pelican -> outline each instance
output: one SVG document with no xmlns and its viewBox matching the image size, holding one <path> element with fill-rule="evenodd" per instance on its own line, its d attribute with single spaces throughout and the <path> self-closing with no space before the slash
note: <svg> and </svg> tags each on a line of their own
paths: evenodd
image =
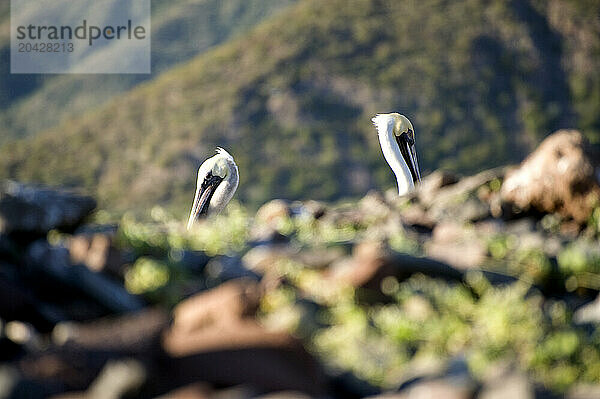
<svg viewBox="0 0 600 399">
<path fill-rule="evenodd" d="M 199 168 L 198 173 L 195 195 L 187 225 L 188 231 L 197 219 L 211 215 L 215 215 L 222 211 L 233 196 L 238 186 L 239 180 L 238 168 L 232 156 L 224 149 L 217 147 L 216 151 L 216 155 L 204 161 Z"/>
<path fill-rule="evenodd" d="M 406 116 L 396 113 L 390 113 L 388 114 L 377 114 L 372 120 L 377 130 L 380 143 L 384 157 L 394 173 L 397 180 L 398 192 L 400 196 L 407 194 L 415 188 L 415 184 L 419 183 L 421 180 L 415 146 L 415 140 L 414 129 L 410 121 Z"/>
</svg>

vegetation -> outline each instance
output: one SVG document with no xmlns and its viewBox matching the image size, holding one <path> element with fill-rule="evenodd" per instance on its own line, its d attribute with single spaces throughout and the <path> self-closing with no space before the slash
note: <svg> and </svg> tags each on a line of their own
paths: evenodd
<svg viewBox="0 0 600 399">
<path fill-rule="evenodd" d="M 418 274 L 402 281 L 390 275 L 381 281 L 381 290 L 387 299 L 383 301 L 364 300 L 371 297 L 339 279 L 326 278 L 333 266 L 323 269 L 305 263 L 295 253 L 333 247 L 339 249 L 370 239 L 400 242 L 415 253 L 423 252 L 412 232 L 399 229 L 391 231 L 386 227 L 389 216 L 369 208 L 362 202 L 327 207 L 325 215 L 315 220 L 301 203 L 295 206 L 292 216 L 280 215 L 267 223 L 290 240 L 288 247 L 296 249 L 287 255 L 272 258 L 265 271 L 270 282 L 260 304 L 259 318 L 267 328 L 292 330 L 329 368 L 351 372 L 377 386 L 384 388 L 395 388 L 425 365 L 434 369 L 453 359 L 464 358 L 474 379 L 483 381 L 495 368 L 507 367 L 525 373 L 530 379 L 554 392 L 563 392 L 577 383 L 597 383 L 600 379 L 600 336 L 596 328 L 573 323 L 573 297 L 544 296 L 538 288 L 549 283 L 539 277 L 550 268 L 547 254 L 541 249 L 520 250 L 517 237 L 501 236 L 489 238 L 490 264 L 496 271 L 509 273 L 519 279 L 512 284 L 492 285 L 478 269 L 467 273 L 464 281 L 444 281 Z M 153 223 L 139 223 L 127 214 L 120 223 L 119 246 L 135 252 L 138 257 L 125 274 L 126 286 L 130 291 L 143 294 L 152 301 L 171 304 L 178 303 L 192 287 L 204 287 L 205 280 L 183 266 L 182 251 L 200 250 L 212 255 L 242 255 L 253 246 L 248 242 L 252 229 L 267 222 L 250 218 L 244 207 L 234 203 L 225 214 L 204 223 L 191 233 L 184 230 L 183 224 L 158 207 L 152 210 Z M 569 278 L 598 275 L 597 240 L 589 243 L 596 251 L 596 255 L 581 251 L 586 239 L 564 245 L 557 260 L 562 274 L 556 276 L 559 285 L 569 289 Z M 600 286 L 590 287 L 597 293 Z"/>
<path fill-rule="evenodd" d="M 273 197 L 328 199 L 359 195 L 372 187 L 392 187 L 394 179 L 382 159 L 370 118 L 374 113 L 395 110 L 408 114 L 417 128 L 417 145 L 424 170 L 442 167 L 467 172 L 521 159 L 541 138 L 554 129 L 565 126 L 582 128 L 591 139 L 598 142 L 598 98 L 597 15 L 600 2 L 483 2 L 472 0 L 457 2 L 426 1 L 414 3 L 359 0 L 354 2 L 306 0 L 257 27 L 248 35 L 221 46 L 165 74 L 102 107 L 30 139 L 10 143 L 0 148 L 0 177 L 84 187 L 96 193 L 104 208 L 133 209 L 159 203 L 184 211 L 193 189 L 196 166 L 219 144 L 234 153 L 241 170 L 240 200 L 253 206 Z"/>
<path fill-rule="evenodd" d="M 0 10 L 0 123 L 1 129 L 0 144 L 12 138 L 30 136 L 54 126 L 63 120 L 76 117 L 103 104 L 143 82 L 156 77 L 176 64 L 184 62 L 232 37 L 242 34 L 266 17 L 291 4 L 295 0 L 230 0 L 226 1 L 214 0 L 152 0 L 152 74 L 106 75 L 11 75 L 9 69 L 9 26 L 8 1 L 2 3 Z"/>
</svg>

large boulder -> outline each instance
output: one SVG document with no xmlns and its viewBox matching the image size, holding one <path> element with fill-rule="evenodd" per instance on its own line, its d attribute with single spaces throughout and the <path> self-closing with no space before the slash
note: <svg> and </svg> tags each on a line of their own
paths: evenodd
<svg viewBox="0 0 600 399">
<path fill-rule="evenodd" d="M 579 223 L 585 223 L 593 210 L 600 202 L 600 189 L 598 171 L 600 160 L 597 155 L 580 132 L 575 130 L 561 130 L 549 136 L 540 145 L 516 170 L 508 173 L 501 189 L 501 194 L 504 201 L 511 203 L 524 210 L 532 208 L 545 213 L 558 213 L 567 218 L 571 218 Z"/>
<path fill-rule="evenodd" d="M 96 202 L 93 198 L 68 191 L 46 188 L 9 181 L 0 186 L 0 233 L 17 233 L 39 235 L 44 235 L 52 229 L 71 230 L 77 227 L 96 207 Z"/>
<path fill-rule="evenodd" d="M 250 279 L 239 279 L 226 282 L 213 289 L 189 298 L 179 304 L 174 310 L 174 319 L 171 327 L 163 333 L 162 346 L 168 358 L 164 361 L 166 366 L 173 375 L 172 381 L 179 387 L 197 381 L 204 381 L 219 385 L 228 386 L 242 384 L 250 384 L 264 391 L 294 390 L 318 396 L 327 393 L 326 378 L 316 360 L 306 352 L 299 341 L 286 332 L 270 330 L 264 327 L 256 320 L 255 315 L 262 293 L 260 284 Z"/>
</svg>

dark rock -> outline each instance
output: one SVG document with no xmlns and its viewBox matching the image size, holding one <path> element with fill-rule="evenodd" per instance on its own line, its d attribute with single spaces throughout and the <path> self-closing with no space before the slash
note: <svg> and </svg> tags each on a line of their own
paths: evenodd
<svg viewBox="0 0 600 399">
<path fill-rule="evenodd" d="M 174 261 L 180 266 L 187 270 L 198 273 L 202 272 L 205 268 L 211 258 L 205 253 L 201 251 L 183 250 L 174 250 L 172 249 L 169 253 L 169 258 Z"/>
<path fill-rule="evenodd" d="M 73 230 L 91 213 L 96 206 L 95 199 L 64 190 L 45 188 L 8 181 L 0 188 L 0 232 L 10 234 L 18 233 L 28 235 L 44 235 L 52 229 Z"/>
<path fill-rule="evenodd" d="M 241 385 L 223 389 L 216 390 L 208 383 L 195 382 L 176 389 L 158 397 L 155 399 L 242 399 L 255 398 L 258 393 L 257 389 L 248 385 Z"/>
<path fill-rule="evenodd" d="M 352 373 L 346 372 L 341 373 L 337 373 L 334 375 L 329 376 L 335 397 L 342 398 L 355 399 L 376 395 L 380 393 L 380 389 L 372 385 L 368 382 L 359 378 Z"/>
<path fill-rule="evenodd" d="M 0 364 L 0 398 L 4 399 L 7 398 L 15 398 L 42 399 L 47 397 L 52 390 L 32 381 L 25 379 L 21 374 L 18 369 L 10 365 L 4 364 Z"/>
<path fill-rule="evenodd" d="M 154 350 L 161 332 L 168 326 L 170 318 L 168 313 L 161 309 L 148 309 L 138 312 L 130 313 L 117 317 L 106 318 L 84 323 L 66 322 L 57 324 L 52 333 L 52 339 L 55 345 L 74 350 L 113 352 L 123 356 L 144 353 L 148 354 Z"/>
<path fill-rule="evenodd" d="M 211 259 L 207 264 L 204 271 L 207 281 L 206 280 L 208 286 L 216 286 L 226 281 L 242 278 L 248 278 L 258 281 L 261 277 L 253 271 L 245 268 L 240 258 L 233 256 L 219 256 Z"/>
<path fill-rule="evenodd" d="M 27 250 L 26 263 L 32 271 L 42 273 L 51 278 L 72 289 L 85 294 L 107 308 L 115 312 L 126 312 L 139 310 L 144 307 L 144 302 L 138 297 L 128 293 L 122 285 L 99 273 L 94 272 L 82 265 L 72 265 L 67 247 L 60 246 L 52 246 L 44 240 L 38 240 L 30 245 Z"/>
<path fill-rule="evenodd" d="M 0 233 L 0 258 L 8 261 L 15 262 L 15 263 L 19 261 L 20 254 L 19 252 L 20 248 L 8 235 Z"/>
<path fill-rule="evenodd" d="M 94 381 L 88 389 L 86 393 L 88 397 L 95 398 L 118 399 L 128 394 L 134 393 L 139 390 L 145 381 L 147 373 L 143 364 L 133 359 L 122 359 L 120 360 L 111 360 L 105 365 L 100 374 Z"/>
<path fill-rule="evenodd" d="M 199 382 L 195 382 L 175 389 L 165 394 L 155 398 L 156 399 L 211 399 L 215 398 L 212 394 L 214 393 L 213 389 L 210 384 Z M 239 396 L 240 399 L 244 399 L 250 397 L 253 392 L 243 392 L 243 395 Z M 234 395 L 230 399 L 237 399 Z"/>
<path fill-rule="evenodd" d="M 110 399 L 118 399 L 124 397 L 129 397 L 136 393 L 140 390 L 146 379 L 146 371 L 144 365 L 133 359 L 122 359 L 118 360 L 109 360 L 97 377 L 86 391 L 78 392 L 71 392 L 53 396 L 52 399 L 72 399 L 76 398 L 87 399 L 103 398 Z"/>
<path fill-rule="evenodd" d="M 257 396 L 256 395 L 255 399 L 311 399 L 311 396 L 301 392 L 295 391 L 278 391 L 280 392 L 275 392 L 263 395 Z"/>
<path fill-rule="evenodd" d="M 91 270 L 96 272 L 105 271 L 116 276 L 122 277 L 124 272 L 123 267 L 125 260 L 121 252 L 113 245 L 114 235 L 110 234 L 96 233 L 78 234 L 69 238 L 67 243 L 72 263 L 77 264 L 83 264 Z"/>
<path fill-rule="evenodd" d="M 596 175 L 596 169 L 599 165 L 599 160 L 582 134 L 575 130 L 561 130 L 547 137 L 533 153 L 522 163 L 518 169 L 508 173 L 501 190 L 503 200 L 525 210 L 532 208 L 545 213 L 558 213 L 565 217 L 570 218 L 581 224 L 586 223 L 593 210 L 600 202 L 600 184 Z"/>
<path fill-rule="evenodd" d="M 42 302 L 29 287 L 22 282 L 16 272 L 18 266 L 0 263 L 0 269 L 3 271 L 0 274 L 0 316 L 7 320 L 22 320 L 30 323 L 38 329 L 42 331 L 49 331 L 55 323 L 62 321 L 67 319 L 67 315 L 61 309 Z"/>
<path fill-rule="evenodd" d="M 430 374 L 432 370 L 428 370 L 423 376 L 417 376 L 412 380 L 401 385 L 398 393 L 384 394 L 377 398 L 405 398 L 409 399 L 416 398 L 436 398 L 463 399 L 472 398 L 477 390 L 478 386 L 469 371 L 468 367 L 464 358 L 459 357 L 450 361 L 448 365 L 434 375 Z"/>
<path fill-rule="evenodd" d="M 368 295 L 372 295 L 372 300 L 379 300 L 384 297 L 381 290 L 381 283 L 386 277 L 391 276 L 401 280 L 415 273 L 420 273 L 434 277 L 456 280 L 462 280 L 463 273 L 457 269 L 436 260 L 395 253 L 388 248 L 383 242 L 368 241 L 357 244 L 354 249 L 352 259 L 338 263 L 337 267 L 333 267 L 325 274 L 325 278 L 345 283 L 357 288 L 362 288 L 367 290 Z"/>
</svg>

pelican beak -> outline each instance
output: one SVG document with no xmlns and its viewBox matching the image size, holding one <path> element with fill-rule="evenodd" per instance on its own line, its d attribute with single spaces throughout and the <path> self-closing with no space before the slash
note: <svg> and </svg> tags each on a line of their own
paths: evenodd
<svg viewBox="0 0 600 399">
<path fill-rule="evenodd" d="M 396 140 L 399 147 L 402 155 L 406 164 L 408 165 L 414 184 L 420 183 L 421 179 L 420 174 L 414 139 L 412 138 L 406 132 L 399 135 L 401 136 L 396 136 Z"/>
<path fill-rule="evenodd" d="M 207 215 L 210 202 L 214 192 L 223 179 L 222 177 L 214 176 L 209 173 L 199 188 L 197 188 L 192 208 L 188 222 L 187 229 L 189 230 L 195 221 Z"/>
</svg>

